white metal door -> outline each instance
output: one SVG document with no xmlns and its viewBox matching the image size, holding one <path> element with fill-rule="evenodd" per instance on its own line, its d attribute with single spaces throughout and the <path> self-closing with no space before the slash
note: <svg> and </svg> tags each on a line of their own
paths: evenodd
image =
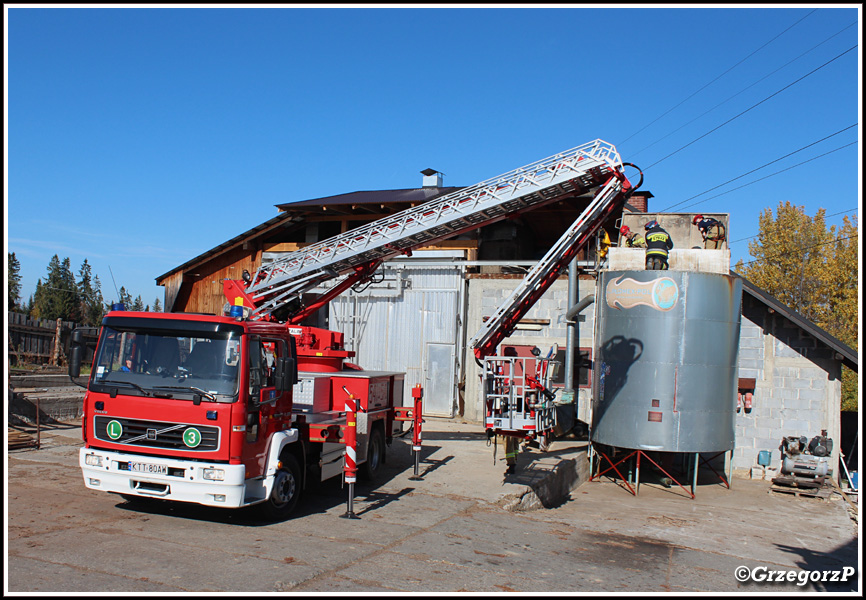
<svg viewBox="0 0 866 600">
<path fill-rule="evenodd" d="M 455 344 L 427 343 L 426 367 L 423 403 L 423 414 L 448 417 L 453 417 L 455 390 Z"/>
</svg>

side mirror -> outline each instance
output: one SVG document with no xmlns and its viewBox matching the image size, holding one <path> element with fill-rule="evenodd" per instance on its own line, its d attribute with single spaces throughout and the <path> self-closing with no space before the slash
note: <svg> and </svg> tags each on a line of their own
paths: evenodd
<svg viewBox="0 0 866 600">
<path fill-rule="evenodd" d="M 283 392 L 289 390 L 297 381 L 297 372 L 295 359 L 286 357 L 277 358 L 275 376 L 275 386 L 278 391 Z"/>
<path fill-rule="evenodd" d="M 69 367 L 69 376 L 74 379 L 80 376 L 82 359 L 82 346 L 74 346 L 70 348 Z"/>
<path fill-rule="evenodd" d="M 76 329 L 71 333 L 71 341 L 69 363 L 69 376 L 74 379 L 80 376 L 83 351 L 82 335 L 80 331 Z"/>
</svg>

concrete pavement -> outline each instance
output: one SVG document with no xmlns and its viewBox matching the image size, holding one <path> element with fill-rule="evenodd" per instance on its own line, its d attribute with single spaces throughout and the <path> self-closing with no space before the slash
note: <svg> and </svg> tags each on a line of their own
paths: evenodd
<svg viewBox="0 0 866 600">
<path fill-rule="evenodd" d="M 13 550 L 15 591 L 62 590 L 254 590 L 278 592 L 402 592 L 641 591 L 803 592 L 860 590 L 859 524 L 839 494 L 825 500 L 768 493 L 770 482 L 735 478 L 731 490 L 719 484 L 699 484 L 695 500 L 678 489 L 643 484 L 637 497 L 612 481 L 586 482 L 585 443 L 555 441 L 549 452 L 530 451 L 519 454 L 517 475 L 504 476 L 504 460 L 496 462 L 480 425 L 426 418 L 419 480 L 411 480 L 414 464 L 408 437 L 395 439 L 380 483 L 358 485 L 354 507 L 360 521 L 341 520 L 346 490 L 337 484 L 313 493 L 295 518 L 283 524 L 255 528 L 242 517 L 181 508 L 132 513 L 115 497 L 84 489 L 76 470 L 80 431 L 76 424 L 51 427 L 42 432 L 42 449 L 9 451 L 18 488 L 51 486 L 49 479 L 20 484 L 26 464 L 72 486 L 70 497 L 92 508 L 93 515 L 30 504 L 26 508 L 42 516 L 37 525 L 14 524 Z M 854 565 L 858 579 L 846 585 L 736 582 L 734 572 L 739 566 L 780 571 L 835 571 Z M 183 530 L 184 544 L 197 539 L 197 555 L 184 545 L 177 556 L 194 557 L 207 550 L 212 570 L 184 580 L 190 566 L 177 566 L 147 547 L 159 540 L 170 550 L 174 530 Z M 110 537 L 115 529 L 138 541 L 137 579 L 123 577 L 130 564 L 122 558 L 128 539 Z M 237 536 L 244 553 L 208 547 L 215 532 L 222 537 Z M 302 553 L 274 554 L 286 535 L 296 536 L 307 547 Z M 90 541 L 75 552 L 61 543 L 65 531 Z M 96 581 L 84 576 L 95 570 L 82 553 L 102 560 Z M 254 561 L 258 577 L 240 582 L 232 573 L 246 572 Z M 67 575 L 50 576 L 44 566 L 53 564 Z M 20 571 L 32 568 L 38 578 Z"/>
</svg>

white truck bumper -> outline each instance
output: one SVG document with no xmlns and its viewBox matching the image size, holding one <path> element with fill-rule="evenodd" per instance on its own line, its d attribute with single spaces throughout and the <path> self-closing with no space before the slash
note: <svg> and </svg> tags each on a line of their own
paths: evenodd
<svg viewBox="0 0 866 600">
<path fill-rule="evenodd" d="M 237 508 L 260 501 L 261 497 L 253 499 L 245 499 L 245 465 L 232 465 L 220 463 L 204 463 L 172 458 L 142 456 L 82 447 L 78 457 L 86 488 L 129 495 L 195 503 L 211 506 Z"/>
</svg>

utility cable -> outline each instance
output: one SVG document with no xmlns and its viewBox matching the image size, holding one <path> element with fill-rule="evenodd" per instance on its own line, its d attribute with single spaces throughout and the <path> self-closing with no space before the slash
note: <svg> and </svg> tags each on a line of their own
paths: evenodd
<svg viewBox="0 0 866 600">
<path fill-rule="evenodd" d="M 66 292 L 71 293 L 75 293 L 84 298 L 94 300 L 98 299 L 94 291 L 91 295 L 83 294 L 77 290 L 73 290 L 62 288 L 57 288 L 52 286 L 42 285 L 41 284 L 40 289 L 47 289 Z"/>
<path fill-rule="evenodd" d="M 825 219 L 842 214 L 858 212 L 860 208 L 852 208 L 841 211 L 827 215 L 823 215 L 824 220 Z M 756 234 L 749 236 L 735 240 L 729 241 L 728 245 L 745 241 L 758 237 L 759 234 Z"/>
<path fill-rule="evenodd" d="M 800 247 L 792 250 L 788 250 L 775 254 L 746 262 L 743 263 L 743 267 L 761 261 L 774 260 L 786 256 L 803 252 L 819 247 L 837 243 L 842 241 L 859 238 L 857 234 L 856 234 L 842 238 L 836 238 L 830 241 L 817 243 L 809 246 Z"/>
<path fill-rule="evenodd" d="M 686 206 L 685 208 L 691 207 L 705 202 L 751 185 L 808 163 L 858 143 L 859 142 L 855 141 L 822 154 L 806 160 L 776 172 L 749 182 L 716 195 Z"/>
<path fill-rule="evenodd" d="M 676 105 L 624 140 L 619 144 L 623 144 L 680 106 L 718 80 L 754 55 L 781 36 L 814 13 L 818 9 L 813 10 L 750 54 L 709 82 Z"/>
<path fill-rule="evenodd" d="M 811 143 L 765 164 L 740 175 L 723 183 L 717 185 L 691 197 L 674 204 L 664 209 L 663 212 L 668 212 L 672 209 L 684 203 L 694 199 L 702 195 L 721 187 L 773 164 L 791 156 L 819 143 L 838 135 L 858 125 L 858 122 L 825 137 Z"/>
<path fill-rule="evenodd" d="M 638 151 L 629 155 L 633 157 L 648 149 L 689 125 L 693 123 L 759 83 L 763 81 L 814 50 L 856 24 L 852 23 L 800 55 L 759 79 L 730 97 L 674 130 Z"/>
<path fill-rule="evenodd" d="M 645 170 L 657 165 L 674 155 L 733 121 L 742 116 L 784 91 L 815 73 L 855 49 L 859 45 L 855 45 L 806 74 L 743 111 L 683 146 L 647 167 Z"/>
</svg>

